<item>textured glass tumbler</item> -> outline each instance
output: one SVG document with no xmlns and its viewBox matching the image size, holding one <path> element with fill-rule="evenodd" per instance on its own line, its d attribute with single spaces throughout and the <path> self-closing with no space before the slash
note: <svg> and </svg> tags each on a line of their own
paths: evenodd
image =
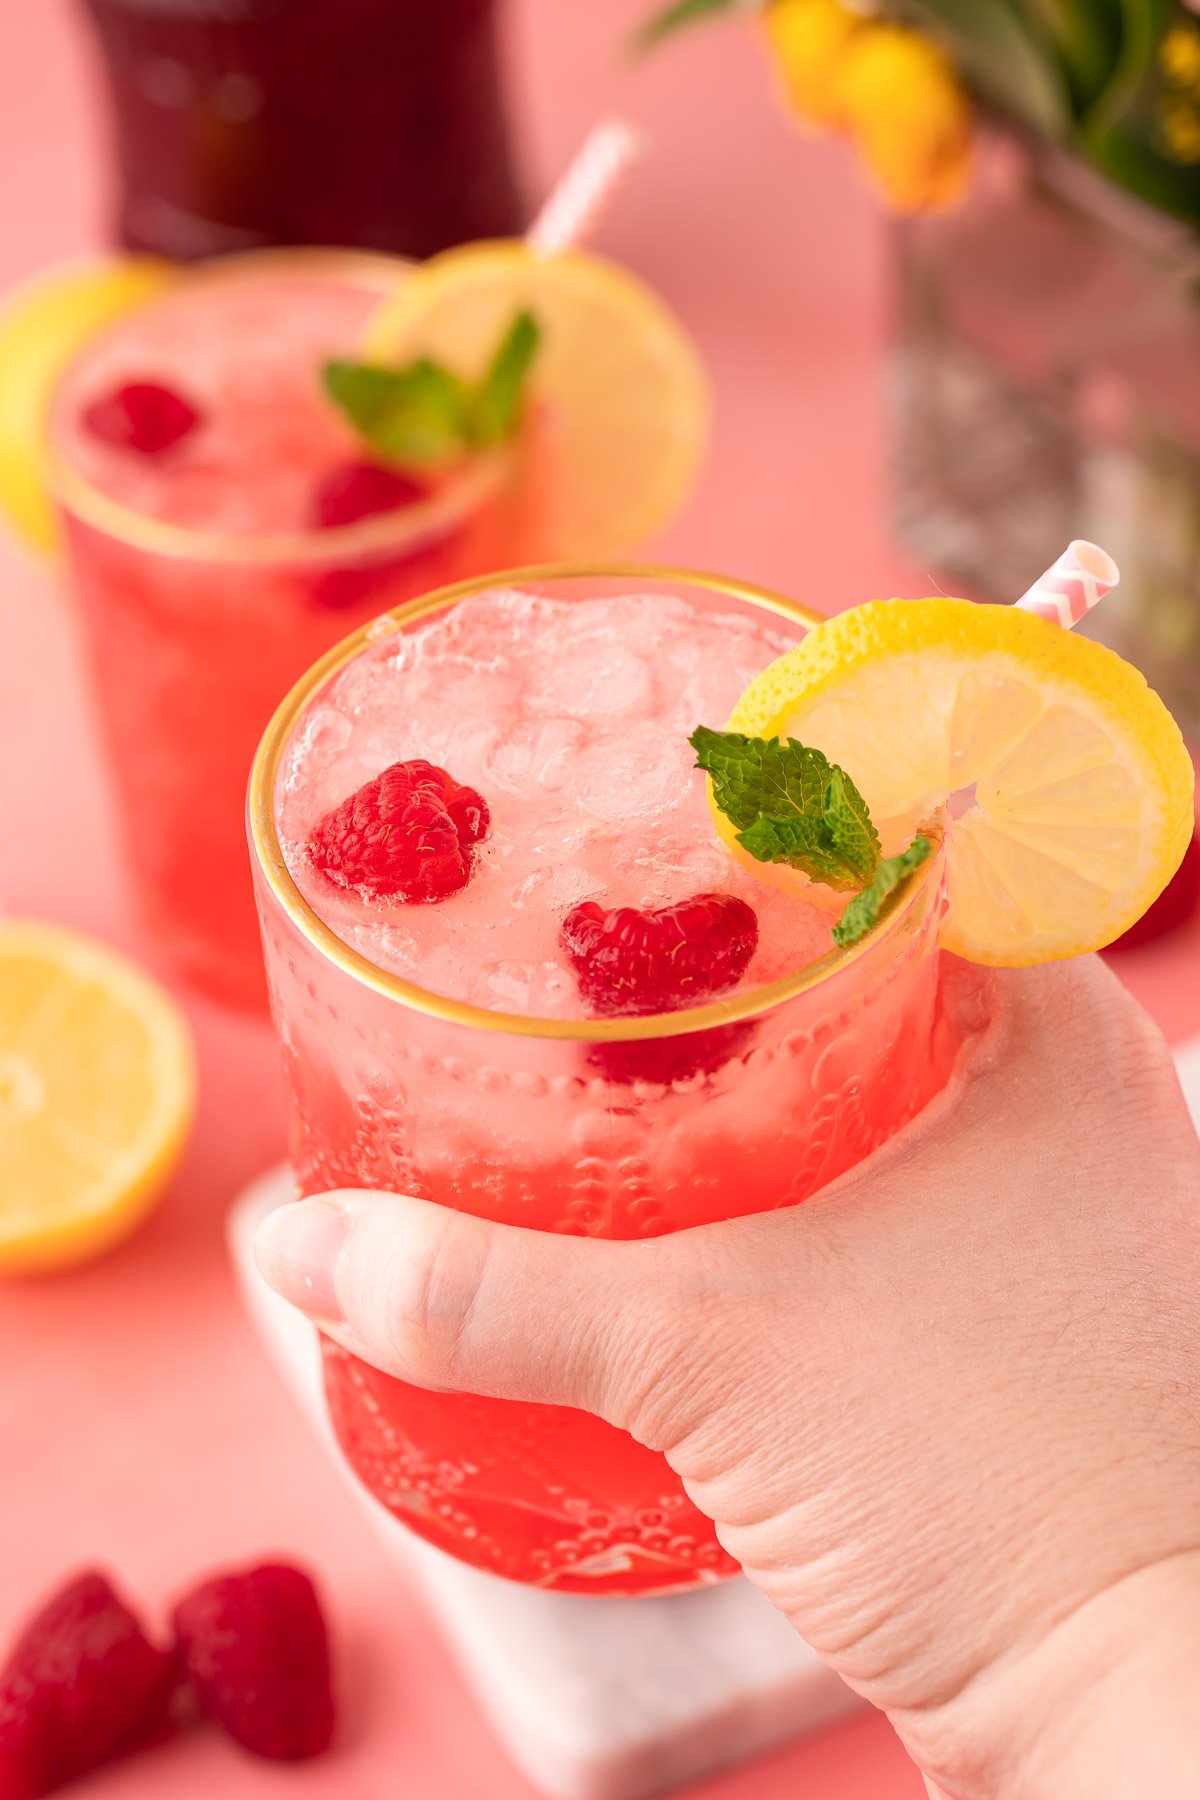
<svg viewBox="0 0 1200 1800">
<path fill-rule="evenodd" d="M 66 370 L 50 412 L 50 448 L 70 581 L 92 678 L 136 895 L 152 946 L 179 977 L 229 1005 L 265 1006 L 259 938 L 245 857 L 244 796 L 257 743 L 276 705 L 316 657 L 382 608 L 512 558 L 502 497 L 506 471 L 485 456 L 422 502 L 346 526 L 265 534 L 177 524 L 146 516 L 100 492 L 80 468 L 79 401 L 107 349 L 103 333 Z M 187 278 L 188 296 L 234 288 L 247 311 L 241 329 L 270 331 L 281 280 L 318 277 L 361 294 L 362 316 L 396 285 L 403 263 L 353 252 L 280 250 L 227 259 Z M 121 333 L 162 329 L 173 300 L 170 292 L 121 324 Z M 260 284 L 265 295 L 261 317 L 249 307 Z"/>
<path fill-rule="evenodd" d="M 330 678 L 368 642 L 423 624 L 489 584 L 475 581 L 431 595 L 350 639 L 301 681 L 275 717 L 257 757 L 249 801 L 252 853 L 274 1014 L 282 1043 L 293 1114 L 293 1163 L 300 1195 L 357 1186 L 405 1191 L 479 1216 L 552 1232 L 633 1240 L 802 1201 L 908 1122 L 944 1082 L 952 1049 L 938 1003 L 941 859 L 931 858 L 902 902 L 869 937 L 778 982 L 685 1011 L 649 1017 L 552 1019 L 507 1015 L 441 997 L 376 968 L 317 919 L 288 874 L 276 829 L 276 782 L 287 745 Z M 499 1575 L 564 1591 L 618 1594 L 672 1591 L 723 1578 L 737 1569 L 663 1458 L 607 1424 L 575 1410 L 416 1390 L 325 1343 L 327 1403 L 341 1446 L 362 1481 L 401 1521 L 447 1552 Z M 556 598 L 602 599 L 632 590 L 680 595 L 730 614 L 766 610 L 807 626 L 816 616 L 759 589 L 684 572 L 624 568 L 516 571 L 504 583 Z M 604 1074 L 604 1048 L 721 1032 L 726 1059 L 700 1054 L 679 1080 L 610 1081 Z"/>
</svg>

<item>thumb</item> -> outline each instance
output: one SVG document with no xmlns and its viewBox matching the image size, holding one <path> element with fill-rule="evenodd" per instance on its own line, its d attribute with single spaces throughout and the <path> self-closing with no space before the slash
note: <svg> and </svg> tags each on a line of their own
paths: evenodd
<svg viewBox="0 0 1200 1800">
<path fill-rule="evenodd" d="M 329 1337 L 383 1371 L 419 1386 L 578 1407 L 623 1424 L 669 1360 L 670 1321 L 682 1310 L 673 1304 L 668 1242 L 630 1243 L 564 1237 L 490 1222 L 403 1195 L 344 1191 L 279 1207 L 260 1226 L 254 1250 L 261 1274 L 278 1293 L 312 1317 Z"/>
</svg>

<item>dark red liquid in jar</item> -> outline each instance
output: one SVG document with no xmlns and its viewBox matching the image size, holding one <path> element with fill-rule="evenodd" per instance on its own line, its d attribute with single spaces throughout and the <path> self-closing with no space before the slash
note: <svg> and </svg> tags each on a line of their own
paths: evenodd
<svg viewBox="0 0 1200 1800">
<path fill-rule="evenodd" d="M 422 257 L 463 240 L 516 234 L 523 222 L 509 149 L 497 59 L 496 0 L 82 0 L 97 27 L 109 86 L 119 185 L 117 236 L 128 247 L 186 260 L 271 243 L 351 245 Z"/>
</svg>

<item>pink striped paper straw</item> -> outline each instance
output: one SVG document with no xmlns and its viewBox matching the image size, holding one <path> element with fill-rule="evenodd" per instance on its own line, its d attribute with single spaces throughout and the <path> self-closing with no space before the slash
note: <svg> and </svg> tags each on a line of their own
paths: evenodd
<svg viewBox="0 0 1200 1800">
<path fill-rule="evenodd" d="M 1108 593 L 1118 585 L 1120 577 L 1119 569 L 1111 556 L 1096 544 L 1085 540 L 1073 540 L 1055 562 L 1016 603 L 1017 608 L 1033 613 L 1065 628 L 1075 625 Z"/>
<path fill-rule="evenodd" d="M 594 128 L 544 204 L 524 237 L 528 248 L 538 255 L 552 255 L 581 244 L 591 235 L 629 169 L 646 154 L 647 142 L 643 135 L 621 119 L 609 119 Z"/>
</svg>

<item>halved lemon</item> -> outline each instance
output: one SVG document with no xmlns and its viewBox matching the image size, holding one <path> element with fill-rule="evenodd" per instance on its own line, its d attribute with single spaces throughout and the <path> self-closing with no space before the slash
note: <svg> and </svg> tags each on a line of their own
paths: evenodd
<svg viewBox="0 0 1200 1800">
<path fill-rule="evenodd" d="M 469 245 L 431 258 L 375 310 L 367 324 L 362 349 L 367 359 L 395 366 L 426 354 L 468 379 L 477 379 L 517 311 L 528 308 L 543 332 L 531 379 L 534 446 L 526 474 L 531 510 L 520 554 L 532 560 L 568 559 L 626 552 L 661 528 L 691 490 L 707 440 L 707 386 L 698 354 L 676 318 L 647 286 L 612 263 L 577 250 L 538 256 L 516 240 Z"/>
<path fill-rule="evenodd" d="M 57 527 L 49 495 L 44 440 L 45 417 L 56 380 L 71 357 L 101 329 L 161 290 L 176 274 L 173 265 L 150 258 L 116 258 L 58 269 L 30 280 L 6 296 L 0 311 L 0 509 L 32 548 L 50 554 L 57 546 Z"/>
<path fill-rule="evenodd" d="M 132 1232 L 158 1198 L 185 1143 L 194 1108 L 194 1059 L 188 1027 L 171 999 L 126 959 L 88 938 L 57 926 L 17 921 L 0 925 L 0 1274 L 36 1274 L 90 1259 Z"/>
<path fill-rule="evenodd" d="M 902 847 L 918 827 L 946 810 L 947 913 L 942 940 L 947 948 L 978 963 L 1021 966 L 1073 956 L 1110 943 L 1143 914 L 1177 869 L 1193 830 L 1194 770 L 1175 721 L 1138 672 L 1111 651 L 1024 611 L 949 598 L 872 602 L 827 620 L 752 681 L 735 708 L 728 728 L 756 736 L 790 736 L 818 748 L 850 774 L 867 802 L 887 853 Z M 733 829 L 719 816 L 718 827 L 729 841 Z"/>
</svg>

